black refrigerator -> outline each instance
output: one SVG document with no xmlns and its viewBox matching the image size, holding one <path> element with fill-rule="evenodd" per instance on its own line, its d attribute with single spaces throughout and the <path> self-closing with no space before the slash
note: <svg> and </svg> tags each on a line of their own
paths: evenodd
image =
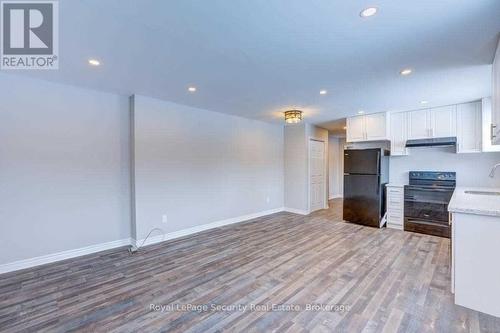
<svg viewBox="0 0 500 333">
<path fill-rule="evenodd" d="M 386 210 L 385 199 L 385 186 L 388 181 L 389 171 L 389 151 L 382 149 L 348 149 L 344 151 L 344 187 L 343 220 L 372 227 L 380 227 L 380 222 Z"/>
</svg>

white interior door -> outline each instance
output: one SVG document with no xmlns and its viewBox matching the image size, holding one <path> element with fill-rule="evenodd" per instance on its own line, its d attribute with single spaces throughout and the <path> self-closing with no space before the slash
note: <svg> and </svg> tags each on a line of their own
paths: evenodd
<svg viewBox="0 0 500 333">
<path fill-rule="evenodd" d="M 310 182 L 310 212 L 325 208 L 326 194 L 326 181 L 325 158 L 325 143 L 321 141 L 310 140 L 309 148 Z"/>
</svg>

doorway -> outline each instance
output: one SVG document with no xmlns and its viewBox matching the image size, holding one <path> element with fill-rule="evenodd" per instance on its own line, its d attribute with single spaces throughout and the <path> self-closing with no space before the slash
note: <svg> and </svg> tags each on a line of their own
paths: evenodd
<svg viewBox="0 0 500 333">
<path fill-rule="evenodd" d="M 309 212 L 327 208 L 326 207 L 326 176 L 325 143 L 324 141 L 310 139 L 309 144 Z"/>
</svg>

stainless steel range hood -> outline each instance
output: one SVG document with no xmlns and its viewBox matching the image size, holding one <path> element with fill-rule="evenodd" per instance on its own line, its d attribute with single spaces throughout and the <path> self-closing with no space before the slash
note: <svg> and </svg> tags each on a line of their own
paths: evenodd
<svg viewBox="0 0 500 333">
<path fill-rule="evenodd" d="M 435 138 L 421 139 L 407 140 L 406 145 L 407 148 L 416 147 L 435 147 L 456 146 L 457 142 L 457 138 L 455 137 L 445 137 L 441 138 Z"/>
</svg>

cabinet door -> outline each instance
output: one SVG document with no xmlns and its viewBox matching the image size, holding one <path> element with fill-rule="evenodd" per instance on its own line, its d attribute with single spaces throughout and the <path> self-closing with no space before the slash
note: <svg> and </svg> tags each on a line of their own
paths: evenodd
<svg viewBox="0 0 500 333">
<path fill-rule="evenodd" d="M 481 120 L 481 102 L 475 102 L 457 105 L 457 136 L 458 142 L 457 153 L 468 153 L 481 152 L 482 121 Z"/>
<path fill-rule="evenodd" d="M 408 123 L 408 139 L 415 139 L 430 138 L 430 114 L 429 110 L 417 110 L 408 112 L 407 111 Z"/>
<path fill-rule="evenodd" d="M 365 123 L 364 116 L 359 116 L 355 117 L 347 118 L 347 128 L 346 132 L 347 142 L 351 142 L 364 141 L 365 137 Z"/>
<path fill-rule="evenodd" d="M 365 131 L 366 135 L 365 140 L 372 141 L 383 140 L 387 140 L 388 136 L 387 135 L 387 117 L 386 113 L 377 113 L 375 114 L 370 114 L 365 116 Z"/>
<path fill-rule="evenodd" d="M 406 143 L 407 137 L 407 113 L 403 112 L 398 113 L 394 113 L 390 114 L 390 129 L 391 151 L 391 155 L 396 156 L 407 155 Z"/>
<path fill-rule="evenodd" d="M 482 152 L 496 152 L 500 151 L 500 144 L 492 144 L 492 135 L 494 135 L 492 127 L 491 128 L 492 122 L 492 101 L 491 97 L 487 97 L 482 99 L 481 111 L 482 123 Z"/>
<path fill-rule="evenodd" d="M 492 124 L 493 128 L 489 128 L 493 135 L 492 138 L 492 144 L 500 144 L 500 40 L 499 40 L 493 65 L 492 76 Z"/>
<path fill-rule="evenodd" d="M 453 137 L 457 135 L 456 126 L 456 107 L 455 105 L 449 106 L 434 108 L 430 109 L 431 115 L 431 136 L 436 138 L 443 137 Z"/>
</svg>

